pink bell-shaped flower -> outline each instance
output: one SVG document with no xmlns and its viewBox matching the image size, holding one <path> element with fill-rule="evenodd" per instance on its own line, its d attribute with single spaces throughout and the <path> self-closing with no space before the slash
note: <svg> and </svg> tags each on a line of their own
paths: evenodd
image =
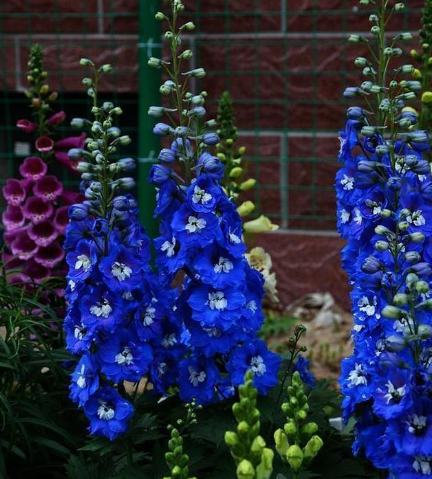
<svg viewBox="0 0 432 479">
<path fill-rule="evenodd" d="M 19 168 L 20 174 L 24 177 L 36 181 L 43 177 L 47 171 L 47 166 L 45 162 L 41 158 L 37 157 L 27 157 L 24 161 Z"/>
</svg>

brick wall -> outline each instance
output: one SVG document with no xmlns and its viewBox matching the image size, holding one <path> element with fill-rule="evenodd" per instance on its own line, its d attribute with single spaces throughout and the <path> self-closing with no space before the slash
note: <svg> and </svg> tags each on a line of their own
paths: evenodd
<svg viewBox="0 0 432 479">
<path fill-rule="evenodd" d="M 357 82 L 358 74 L 351 61 L 363 51 L 346 46 L 346 31 L 368 31 L 367 15 L 358 13 L 355 1 L 340 0 L 188 0 L 189 17 L 197 24 L 197 31 L 186 40 L 195 53 L 196 64 L 206 68 L 208 75 L 201 83 L 210 93 L 210 108 L 214 113 L 216 97 L 225 89 L 229 89 L 235 101 L 237 121 L 241 131 L 241 141 L 247 148 L 250 172 L 259 179 L 259 187 L 253 195 L 259 211 L 272 217 L 283 229 L 277 235 L 264 237 L 263 241 L 272 253 L 279 273 L 283 302 L 287 303 L 305 292 L 330 290 L 342 304 L 347 304 L 347 285 L 339 266 L 338 252 L 343 244 L 334 233 L 334 195 L 332 187 L 337 164 L 335 160 L 339 145 L 335 133 L 343 124 L 345 106 L 341 98 L 344 87 Z M 108 92 L 137 94 L 138 0 L 8 0 L 0 2 L 0 82 L 4 90 L 18 91 L 23 89 L 29 44 L 38 41 L 44 48 L 51 85 L 61 91 L 81 91 L 81 73 L 77 67 L 77 60 L 84 55 L 100 62 L 110 62 L 116 66 L 116 74 L 102 86 Z M 394 29 L 411 26 L 410 30 L 418 30 L 421 0 L 409 0 L 409 13 L 392 25 Z M 307 234 L 286 232 L 307 229 Z"/>
</svg>

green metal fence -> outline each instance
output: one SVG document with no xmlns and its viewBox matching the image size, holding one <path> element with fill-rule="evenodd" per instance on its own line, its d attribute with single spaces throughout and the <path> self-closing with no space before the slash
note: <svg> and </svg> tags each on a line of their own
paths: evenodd
<svg viewBox="0 0 432 479">
<path fill-rule="evenodd" d="M 225 89 L 230 90 L 234 100 L 242 143 L 246 145 L 250 169 L 258 179 L 258 187 L 253 194 L 258 213 L 265 213 L 284 228 L 334 230 L 334 203 L 333 184 L 338 146 L 336 132 L 344 123 L 344 103 L 341 98 L 344 87 L 356 81 L 358 77 L 351 60 L 358 54 L 346 45 L 346 31 L 368 31 L 367 14 L 357 12 L 356 1 L 338 0 L 188 0 L 189 17 L 196 23 L 198 29 L 185 40 L 195 54 L 195 64 L 206 68 L 208 76 L 198 85 L 210 92 L 209 102 L 211 113 L 215 113 L 217 97 Z M 152 121 L 145 116 L 148 106 L 157 102 L 158 75 L 146 67 L 147 57 L 160 51 L 160 32 L 152 16 L 159 7 L 159 0 L 45 0 L 0 1 L 0 125 L 0 185 L 15 173 L 25 147 L 25 138 L 15 130 L 16 120 L 28 112 L 22 91 L 25 85 L 25 63 L 30 45 L 37 41 L 44 47 L 51 84 L 59 89 L 59 106 L 72 117 L 88 105 L 88 100 L 80 92 L 82 71 L 75 65 L 82 55 L 116 65 L 115 75 L 105 85 L 105 97 L 120 101 L 125 112 L 121 120 L 124 129 L 134 140 L 129 152 L 140 159 L 139 190 L 142 211 L 151 212 L 153 193 L 146 185 L 145 177 L 159 145 L 151 134 Z M 422 1 L 410 0 L 402 22 L 394 27 L 405 27 L 414 32 L 418 29 Z M 74 181 L 65 176 L 65 182 Z M 66 125 L 63 133 L 69 133 Z"/>
</svg>

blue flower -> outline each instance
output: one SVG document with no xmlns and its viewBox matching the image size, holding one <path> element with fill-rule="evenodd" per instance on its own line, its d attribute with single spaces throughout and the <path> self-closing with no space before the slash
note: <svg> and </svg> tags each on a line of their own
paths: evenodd
<svg viewBox="0 0 432 479">
<path fill-rule="evenodd" d="M 96 287 L 90 287 L 88 292 L 89 293 L 83 296 L 80 306 L 81 316 L 82 323 L 88 328 L 95 331 L 103 329 L 109 332 L 113 331 L 123 319 L 122 314 L 121 302 L 118 297 L 114 295 L 105 287 L 101 285 Z"/>
<path fill-rule="evenodd" d="M 183 401 L 190 401 L 195 398 L 199 404 L 205 404 L 214 401 L 215 397 L 215 389 L 220 377 L 218 369 L 213 360 L 202 357 L 192 357 L 181 360 L 179 364 L 179 376 L 180 396 Z"/>
<path fill-rule="evenodd" d="M 242 307 L 245 302 L 245 297 L 241 292 L 234 288 L 222 289 L 217 289 L 210 286 L 204 285 L 194 288 L 188 300 L 188 303 L 192 309 L 192 318 L 206 327 L 215 327 L 226 330 L 236 322 L 240 317 L 242 313 Z"/>
<path fill-rule="evenodd" d="M 107 437 L 111 441 L 115 439 L 118 435 L 126 432 L 129 421 L 133 414 L 133 406 L 126 400 L 122 398 L 114 388 L 110 387 L 103 387 L 90 397 L 84 406 L 84 411 L 87 417 L 90 421 L 90 425 L 89 429 L 91 434 Z"/>
<path fill-rule="evenodd" d="M 71 376 L 70 393 L 70 398 L 80 406 L 82 406 L 88 401 L 89 397 L 97 391 L 99 387 L 99 381 L 98 368 L 93 358 L 90 354 L 84 354 L 81 358 Z"/>
<path fill-rule="evenodd" d="M 98 260 L 98 257 L 95 245 L 93 241 L 82 239 L 77 244 L 75 249 L 67 254 L 66 261 L 69 266 L 69 272 L 68 276 L 74 283 L 78 282 L 82 282 L 88 278 L 92 273 L 94 267 Z"/>
<path fill-rule="evenodd" d="M 171 227 L 175 236 L 179 239 L 180 242 L 186 245 L 204 247 L 209 244 L 214 240 L 216 234 L 218 223 L 217 217 L 212 213 L 206 213 L 196 212 L 190 208 L 187 204 L 183 204 L 180 208 L 174 215 L 171 223 Z"/>
<path fill-rule="evenodd" d="M 138 284 L 141 279 L 141 261 L 127 249 L 124 246 L 111 243 L 111 251 L 109 255 L 104 258 L 100 263 L 99 268 L 103 275 L 105 283 L 114 291 L 132 290 Z"/>
<path fill-rule="evenodd" d="M 227 363 L 227 368 L 231 376 L 231 381 L 233 385 L 237 386 L 243 383 L 246 372 L 250 370 L 254 373 L 254 384 L 260 394 L 265 394 L 278 384 L 278 372 L 280 368 L 281 360 L 280 356 L 268 350 L 264 342 L 260 340 L 256 340 L 250 343 L 239 346 L 232 351 Z"/>
<path fill-rule="evenodd" d="M 135 336 L 132 329 L 120 331 L 120 334 L 113 335 L 101 345 L 98 352 L 98 356 L 102 371 L 108 379 L 116 383 L 126 380 L 133 382 L 139 382 L 142 377 L 147 373 L 150 364 L 153 358 L 152 352 L 152 348 L 148 345 L 140 343 L 139 339 Z"/>
<path fill-rule="evenodd" d="M 221 188 L 214 185 L 210 177 L 206 175 L 201 175 L 188 187 L 187 196 L 189 205 L 195 212 L 211 212 L 214 210 L 217 203 L 222 194 Z"/>
<path fill-rule="evenodd" d="M 399 416 L 408 410 L 412 405 L 412 399 L 408 373 L 406 371 L 390 369 L 386 372 L 374 377 L 374 401 L 373 408 L 375 413 L 379 416 L 385 419 L 392 419 Z"/>
</svg>

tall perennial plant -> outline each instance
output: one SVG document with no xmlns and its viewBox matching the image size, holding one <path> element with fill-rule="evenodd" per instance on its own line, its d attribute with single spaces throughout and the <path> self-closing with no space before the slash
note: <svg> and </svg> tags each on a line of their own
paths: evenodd
<svg viewBox="0 0 432 479">
<path fill-rule="evenodd" d="M 348 108 L 345 131 L 341 132 L 340 167 L 336 178 L 338 228 L 342 237 L 349 241 L 342 254 L 342 260 L 353 288 L 351 295 L 355 326 L 352 335 L 355 346 L 353 355 L 342 363 L 341 388 L 345 398 L 343 404 L 345 418 L 357 417 L 354 452 L 363 449 L 376 468 L 390 470 L 389 478 L 409 479 L 428 477 L 432 474 L 432 360 L 432 301 L 430 295 L 432 252 L 432 181 L 430 164 L 425 159 L 431 145 L 428 131 L 418 129 L 418 113 L 406 103 L 416 98 L 421 89 L 420 81 L 408 79 L 415 67 L 396 61 L 404 54 L 400 43 L 411 39 L 411 33 L 401 33 L 391 38 L 385 31 L 390 18 L 405 9 L 402 3 L 390 4 L 389 0 L 361 0 L 360 4 L 374 6 L 374 13 L 370 14 L 371 38 L 353 34 L 349 40 L 368 49 L 369 57 L 359 57 L 354 61 L 366 77 L 361 86 L 346 88 L 345 97 L 356 99 L 361 105 Z"/>
</svg>

